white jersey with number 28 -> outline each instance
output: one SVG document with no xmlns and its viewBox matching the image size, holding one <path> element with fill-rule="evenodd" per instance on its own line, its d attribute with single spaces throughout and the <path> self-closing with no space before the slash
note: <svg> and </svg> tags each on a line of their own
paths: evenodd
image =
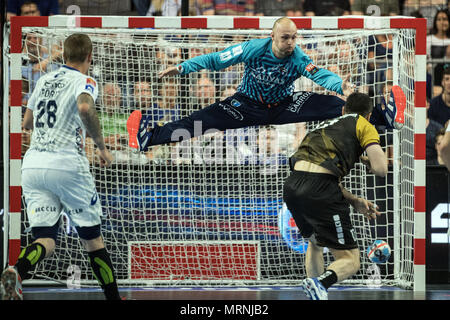
<svg viewBox="0 0 450 320">
<path fill-rule="evenodd" d="M 59 70 L 51 72 L 43 76 L 38 80 L 35 88 L 28 102 L 27 108 L 33 110 L 33 131 L 30 146 L 23 158 L 22 169 L 41 168 L 56 169 L 74 171 L 89 171 L 89 164 L 84 150 L 85 144 L 86 130 L 78 112 L 77 99 L 81 93 L 87 93 L 96 101 L 98 94 L 97 84 L 95 80 L 73 68 L 64 65 Z"/>
</svg>

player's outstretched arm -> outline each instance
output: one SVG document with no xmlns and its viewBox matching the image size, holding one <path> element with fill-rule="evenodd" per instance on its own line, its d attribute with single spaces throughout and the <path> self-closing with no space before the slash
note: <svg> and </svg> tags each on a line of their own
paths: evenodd
<svg viewBox="0 0 450 320">
<path fill-rule="evenodd" d="M 379 144 L 374 144 L 367 147 L 366 151 L 368 158 L 368 163 L 363 162 L 372 173 L 378 176 L 382 177 L 386 176 L 388 169 L 387 161 L 387 157 L 385 153 Z"/>
<path fill-rule="evenodd" d="M 85 126 L 87 131 L 92 139 L 96 145 L 98 149 L 98 155 L 100 156 L 102 165 L 109 166 L 113 160 L 112 156 L 106 147 L 103 136 L 101 130 L 100 122 L 96 111 L 93 98 L 89 94 L 83 93 L 78 96 L 77 101 L 78 108 L 80 117 L 82 121 Z"/>
<path fill-rule="evenodd" d="M 185 75 L 193 72 L 197 72 L 204 69 L 218 71 L 226 68 L 232 65 L 243 62 L 248 55 L 249 50 L 247 50 L 249 42 L 242 43 L 231 46 L 221 51 L 201 55 L 187 60 L 175 66 L 169 67 L 158 73 L 158 77 L 161 78 L 180 74 Z"/>
<path fill-rule="evenodd" d="M 158 76 L 160 79 L 166 76 L 171 76 L 180 74 L 179 70 L 177 66 L 173 66 L 159 72 L 158 75 Z"/>
</svg>

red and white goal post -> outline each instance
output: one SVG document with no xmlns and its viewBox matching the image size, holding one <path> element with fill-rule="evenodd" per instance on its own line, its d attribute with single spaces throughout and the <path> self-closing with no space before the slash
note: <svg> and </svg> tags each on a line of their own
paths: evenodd
<svg viewBox="0 0 450 320">
<path fill-rule="evenodd" d="M 286 160 L 293 152 L 304 134 L 314 123 L 248 128 L 207 135 L 178 144 L 154 148 L 148 153 L 134 153 L 121 140 L 108 140 L 116 159 L 112 167 L 107 169 L 97 166 L 90 147 L 87 151 L 105 215 L 102 231 L 107 248 L 111 254 L 120 285 L 247 285 L 298 285 L 305 276 L 304 258 L 306 245 L 282 202 L 282 187 L 289 170 Z M 55 55 L 53 60 L 43 62 L 55 48 L 60 50 L 63 39 L 74 32 L 88 33 L 94 43 L 93 64 L 90 73 L 97 81 L 101 92 L 97 104 L 105 137 L 122 137 L 125 116 L 141 102 L 150 104 L 155 123 L 185 116 L 204 105 L 207 91 L 199 78 L 210 78 L 214 100 L 219 98 L 228 85 L 239 81 L 244 67 L 239 65 L 217 72 L 203 72 L 158 82 L 156 73 L 164 67 L 197 55 L 220 50 L 235 43 L 269 35 L 276 17 L 233 17 L 227 16 L 169 17 L 81 16 L 53 16 L 49 17 L 12 17 L 5 39 L 5 90 L 4 105 L 9 106 L 9 112 L 4 112 L 5 206 L 4 221 L 5 233 L 3 255 L 9 264 L 14 264 L 22 247 L 31 242 L 21 190 L 21 161 L 30 133 L 21 131 L 22 110 L 37 78 L 30 64 L 38 68 L 41 74 L 59 67 L 64 62 Z M 384 216 L 371 223 L 352 211 L 352 217 L 361 250 L 361 270 L 344 284 L 371 286 L 388 285 L 405 287 L 420 291 L 425 290 L 425 187 L 426 51 L 426 20 L 406 17 L 303 17 L 293 18 L 299 29 L 299 44 L 319 67 L 330 69 L 343 77 L 350 72 L 359 91 L 369 92 L 377 103 L 390 81 L 403 89 L 408 99 L 404 127 L 400 130 L 384 132 L 381 136 L 391 164 L 388 179 L 377 179 L 358 163 L 343 183 L 351 192 L 368 198 L 380 206 Z M 95 283 L 75 231 L 64 217 L 57 249 L 53 256 L 40 263 L 29 282 L 54 281 L 65 283 L 74 265 L 80 269 L 80 283 L 88 285 Z M 392 256 L 386 264 L 374 266 L 366 259 L 365 250 L 374 239 L 387 240 L 393 249 Z M 105 89 L 111 83 L 120 87 L 119 108 L 108 114 L 106 107 L 110 92 Z M 303 78 L 296 83 L 296 89 L 325 93 L 324 89 Z M 372 56 L 375 46 L 373 38 L 391 51 Z M 137 90 L 137 82 L 145 80 L 151 94 Z M 273 145 L 268 148 L 263 144 L 269 139 Z M 325 250 L 326 264 L 332 259 Z"/>
</svg>

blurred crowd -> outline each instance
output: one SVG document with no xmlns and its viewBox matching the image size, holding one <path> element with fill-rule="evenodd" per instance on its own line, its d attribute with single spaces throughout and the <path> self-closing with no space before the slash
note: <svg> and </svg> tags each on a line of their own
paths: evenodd
<svg viewBox="0 0 450 320">
<path fill-rule="evenodd" d="M 191 106 L 191 111 L 233 94 L 239 82 L 241 69 L 231 69 L 220 75 L 204 72 L 186 80 L 174 79 L 159 81 L 153 76 L 164 66 L 175 64 L 194 56 L 211 52 L 211 48 L 193 47 L 187 50 L 172 45 L 147 47 L 132 39 L 125 52 L 113 43 L 119 39 L 112 35 L 109 41 L 105 41 L 101 47 L 94 48 L 99 56 L 111 57 L 111 62 L 106 58 L 103 65 L 94 65 L 93 76 L 100 79 L 99 111 L 105 137 L 110 148 L 116 152 L 117 161 L 129 161 L 130 156 L 144 158 L 149 161 L 172 158 L 179 162 L 195 162 L 196 157 L 205 163 L 204 153 L 200 157 L 194 153 L 199 150 L 189 145 L 189 157 L 180 156 L 180 152 L 186 155 L 185 144 L 156 147 L 144 155 L 131 154 L 127 148 L 126 121 L 129 111 L 138 108 L 147 112 L 155 125 L 177 119 L 188 114 L 186 105 Z M 442 164 L 436 148 L 450 119 L 450 47 L 449 4 L 447 0 L 240 0 L 189 0 L 188 15 L 281 16 L 331 16 L 352 15 L 409 16 L 426 18 L 428 27 L 427 46 L 427 103 L 428 107 L 427 124 L 427 164 Z M 363 90 L 374 96 L 379 96 L 377 103 L 387 99 L 392 82 L 392 35 L 388 33 L 369 36 L 367 70 L 354 70 L 356 56 L 361 55 L 353 43 L 344 41 L 328 43 L 326 48 L 318 48 L 312 41 L 301 47 L 316 61 L 337 61 L 323 66 L 343 77 L 347 74 L 367 74 Z M 111 0 L 107 1 L 67 0 L 7 0 L 7 19 L 14 15 L 31 16 L 64 14 L 101 15 L 175 16 L 182 13 L 182 0 Z M 59 68 L 63 62 L 61 44 L 56 40 L 49 43 L 34 32 L 24 35 L 22 76 L 23 80 L 23 103 L 24 107 L 37 81 L 42 74 Z M 306 130 L 304 124 L 296 124 L 288 128 L 260 127 L 254 134 L 257 148 L 270 153 L 285 155 L 277 160 L 265 157 L 263 161 L 286 161 L 286 155 L 296 147 Z M 248 141 L 236 144 L 236 139 L 249 134 L 233 129 L 230 133 L 213 133 L 198 140 L 203 151 L 208 146 L 216 146 L 219 140 L 222 146 L 214 150 L 230 150 L 230 145 L 234 146 L 232 158 L 241 153 L 247 162 L 262 160 L 250 157 L 256 151 Z M 252 39 L 234 36 L 222 38 L 224 48 L 229 44 Z M 96 163 L 92 145 L 87 143 L 89 159 Z M 113 72 L 125 68 L 132 70 L 125 76 Z M 24 152 L 28 144 L 29 133 L 24 132 Z M 167 44 L 181 38 L 176 34 L 173 39 L 161 39 Z M 392 141 L 387 134 L 385 143 L 388 147 Z M 269 145 L 269 141 L 279 141 L 275 147 Z M 113 59 L 130 55 L 133 59 Z M 157 59 L 162 63 L 151 63 Z M 117 66 L 119 62 L 128 66 Z M 318 51 L 323 53 L 319 60 Z M 146 70 L 145 75 L 139 70 Z"/>
</svg>

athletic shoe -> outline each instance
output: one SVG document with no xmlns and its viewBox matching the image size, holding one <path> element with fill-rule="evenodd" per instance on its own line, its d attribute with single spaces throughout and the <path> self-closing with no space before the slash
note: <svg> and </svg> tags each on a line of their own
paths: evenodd
<svg viewBox="0 0 450 320">
<path fill-rule="evenodd" d="M 16 269 L 13 266 L 6 268 L 3 272 L 1 276 L 2 292 L 2 300 L 23 300 L 22 291 L 22 286 L 20 277 Z"/>
<path fill-rule="evenodd" d="M 146 151 L 148 147 L 152 135 L 152 131 L 148 130 L 148 124 L 150 117 L 143 118 L 140 110 L 136 110 L 132 112 L 127 121 L 127 129 L 129 137 L 128 143 L 130 147 L 136 149 L 140 151 Z"/>
<path fill-rule="evenodd" d="M 398 85 L 394 85 L 391 90 L 389 101 L 387 107 L 389 111 L 393 113 L 393 122 L 392 126 L 396 129 L 401 129 L 404 124 L 404 113 L 406 106 L 406 97 L 402 89 Z"/>
<path fill-rule="evenodd" d="M 324 286 L 323 286 L 317 278 L 308 278 L 304 280 L 303 281 L 303 289 L 305 293 L 310 299 L 311 300 L 328 300 L 328 293 Z"/>
</svg>

